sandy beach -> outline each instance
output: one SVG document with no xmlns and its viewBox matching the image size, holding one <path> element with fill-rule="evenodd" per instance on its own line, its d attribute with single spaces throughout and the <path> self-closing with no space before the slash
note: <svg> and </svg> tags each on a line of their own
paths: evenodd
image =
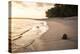
<svg viewBox="0 0 80 54">
<path fill-rule="evenodd" d="M 70 18 L 58 19 L 60 18 L 55 19 L 51 19 L 47 20 L 48 26 L 49 26 L 49 30 L 40 37 L 39 42 L 38 41 L 38 40 L 35 42 L 34 47 L 36 43 L 37 45 L 35 46 L 38 46 L 34 49 L 39 50 L 48 50 L 46 51 L 51 50 L 58 50 L 71 49 L 75 49 L 79 46 L 76 45 L 78 45 L 77 40 L 78 42 L 77 28 L 77 18 L 75 17 L 71 17 L 73 18 L 68 19 Z M 68 36 L 68 40 L 63 40 L 61 39 L 64 33 L 66 33 Z M 41 43 L 40 44 L 40 42 L 41 42 Z"/>
<path fill-rule="evenodd" d="M 77 26 L 78 28 L 77 17 L 69 17 L 67 18 L 51 18 L 46 20 L 42 20 L 42 21 L 46 21 L 48 26 L 48 30 L 44 33 L 41 35 L 39 35 L 41 36 L 34 39 L 35 40 L 30 46 L 26 47 L 23 45 L 24 47 L 19 48 L 13 52 L 25 52 L 38 51 L 42 51 L 57 50 L 62 50 L 66 49 L 64 50 L 69 49 L 77 49 L 78 47 L 78 33 L 77 35 L 78 31 L 77 28 L 78 30 Z M 25 27 L 24 23 L 25 24 L 28 23 L 26 21 L 19 26 L 19 27 L 23 27 L 25 28 L 20 31 L 24 31 L 27 27 Z M 62 40 L 62 37 L 64 33 L 66 33 L 68 37 L 68 39 L 66 40 Z M 22 43 L 26 43 L 27 41 L 26 42 L 27 38 L 27 35 L 25 40 L 26 41 Z M 21 32 L 19 31 L 18 31 L 17 34 Z M 15 24 L 16 28 L 18 25 L 16 26 Z M 24 26 L 20 26 L 23 25 L 24 25 Z M 40 19 L 39 21 L 41 21 Z"/>
</svg>

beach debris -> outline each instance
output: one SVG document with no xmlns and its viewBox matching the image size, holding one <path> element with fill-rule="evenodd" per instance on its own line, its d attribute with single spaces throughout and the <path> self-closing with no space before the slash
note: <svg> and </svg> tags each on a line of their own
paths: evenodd
<svg viewBox="0 0 80 54">
<path fill-rule="evenodd" d="M 63 40 L 67 40 L 68 38 L 67 34 L 63 34 L 62 38 Z"/>
</svg>

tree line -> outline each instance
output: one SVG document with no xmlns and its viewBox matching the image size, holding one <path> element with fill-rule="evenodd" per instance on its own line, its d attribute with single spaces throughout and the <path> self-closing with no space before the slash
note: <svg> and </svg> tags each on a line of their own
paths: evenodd
<svg viewBox="0 0 80 54">
<path fill-rule="evenodd" d="M 62 4 L 55 4 L 53 8 L 47 10 L 46 13 L 46 17 L 65 17 L 78 16 L 78 5 L 74 5 Z"/>
</svg>

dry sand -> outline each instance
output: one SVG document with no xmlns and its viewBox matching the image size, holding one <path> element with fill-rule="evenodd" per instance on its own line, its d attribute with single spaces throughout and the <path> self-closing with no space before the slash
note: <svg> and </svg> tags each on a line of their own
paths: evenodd
<svg viewBox="0 0 80 54">
<path fill-rule="evenodd" d="M 69 17 L 71 18 L 59 19 L 60 18 L 55 19 L 51 19 L 47 20 L 48 25 L 49 29 L 46 33 L 44 33 L 38 40 L 37 38 L 34 44 L 33 43 L 34 50 L 45 50 L 43 51 L 48 50 L 46 51 L 51 50 L 58 50 L 71 49 L 76 49 L 78 46 L 78 42 L 77 44 L 78 38 L 78 34 L 77 30 L 78 32 L 77 28 L 78 30 L 77 25 L 77 17 Z M 68 40 L 63 40 L 61 39 L 64 33 L 66 33 L 68 36 Z"/>
</svg>

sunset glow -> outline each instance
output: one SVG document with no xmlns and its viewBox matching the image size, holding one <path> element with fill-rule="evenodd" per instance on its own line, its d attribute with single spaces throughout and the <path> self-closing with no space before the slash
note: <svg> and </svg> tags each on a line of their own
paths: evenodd
<svg viewBox="0 0 80 54">
<path fill-rule="evenodd" d="M 12 2 L 12 16 L 10 17 L 15 18 L 15 17 L 18 18 L 35 18 L 39 19 L 43 18 L 47 18 L 45 12 L 46 11 L 52 7 L 54 6 L 50 4 L 49 5 L 45 3 L 46 4 L 42 3 L 30 2 L 22 2 L 16 1 L 18 2 Z"/>
</svg>

